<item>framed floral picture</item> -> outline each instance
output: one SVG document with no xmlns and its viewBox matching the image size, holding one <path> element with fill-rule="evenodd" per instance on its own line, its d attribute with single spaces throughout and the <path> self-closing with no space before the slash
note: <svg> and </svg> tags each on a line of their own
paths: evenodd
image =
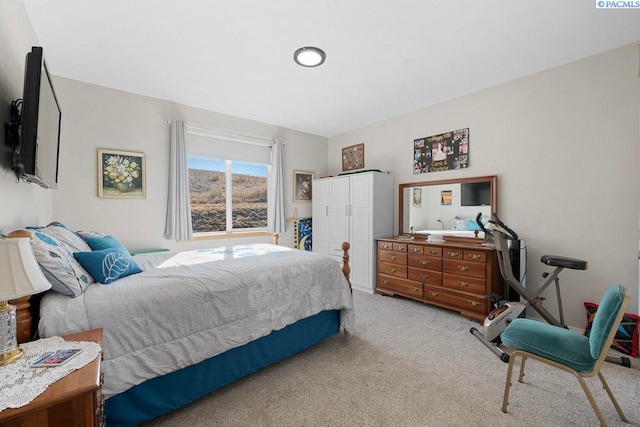
<svg viewBox="0 0 640 427">
<path fill-rule="evenodd" d="M 294 202 L 312 202 L 312 182 L 314 178 L 314 173 L 310 172 L 294 171 Z"/>
<path fill-rule="evenodd" d="M 98 198 L 146 198 L 146 162 L 144 153 L 103 149 L 98 149 Z"/>
</svg>

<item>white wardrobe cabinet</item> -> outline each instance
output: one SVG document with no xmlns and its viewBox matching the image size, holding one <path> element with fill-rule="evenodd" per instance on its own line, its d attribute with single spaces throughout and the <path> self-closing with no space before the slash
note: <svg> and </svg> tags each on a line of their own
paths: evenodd
<svg viewBox="0 0 640 427">
<path fill-rule="evenodd" d="M 344 241 L 349 242 L 351 247 L 349 252 L 351 272 L 350 278 L 353 288 L 370 293 L 375 292 L 376 262 L 375 238 L 393 236 L 393 176 L 378 172 L 364 172 L 342 176 L 317 179 L 313 181 L 312 199 L 313 203 L 313 251 L 331 255 L 341 262 L 342 252 L 341 246 Z"/>
</svg>

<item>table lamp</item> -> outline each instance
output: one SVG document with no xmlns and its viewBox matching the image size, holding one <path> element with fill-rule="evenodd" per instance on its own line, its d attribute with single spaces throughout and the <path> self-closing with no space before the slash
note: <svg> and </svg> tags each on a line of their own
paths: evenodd
<svg viewBox="0 0 640 427">
<path fill-rule="evenodd" d="M 15 299 L 45 291 L 51 287 L 50 283 L 44 276 L 38 264 L 32 249 L 30 238 L 21 237 L 0 240 L 0 366 L 15 361 L 21 357 L 23 351 L 17 347 L 16 326 L 16 306 L 8 304 L 9 300 Z"/>
</svg>

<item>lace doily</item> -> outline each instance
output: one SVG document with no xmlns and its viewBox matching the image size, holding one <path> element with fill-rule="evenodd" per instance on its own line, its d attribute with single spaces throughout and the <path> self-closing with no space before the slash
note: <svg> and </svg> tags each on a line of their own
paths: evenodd
<svg viewBox="0 0 640 427">
<path fill-rule="evenodd" d="M 46 390 L 48 386 L 94 360 L 100 351 L 100 347 L 97 343 L 82 341 L 66 341 L 59 337 L 52 337 L 22 344 L 20 346 L 24 353 L 21 358 L 14 362 L 0 367 L 0 411 L 9 408 L 19 408 L 29 403 Z M 73 349 L 78 348 L 84 350 L 63 365 L 51 367 L 31 368 L 29 365 L 49 353 L 55 350 Z"/>
</svg>

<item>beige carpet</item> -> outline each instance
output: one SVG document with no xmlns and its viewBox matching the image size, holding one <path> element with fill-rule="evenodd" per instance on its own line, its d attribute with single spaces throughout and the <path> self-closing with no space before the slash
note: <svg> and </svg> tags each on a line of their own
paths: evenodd
<svg viewBox="0 0 640 427">
<path fill-rule="evenodd" d="M 186 407 L 148 423 L 148 427 L 189 426 L 367 426 L 597 426 L 598 421 L 576 379 L 569 374 L 533 361 L 527 363 L 525 384 L 513 382 L 508 415 L 500 411 L 507 366 L 469 333 L 469 328 L 478 324 L 449 311 L 400 298 L 369 295 L 355 291 L 354 296 L 356 311 L 356 333 L 347 339 L 343 334 L 328 339 L 312 348 L 233 383 Z M 603 367 L 603 373 L 631 424 L 621 422 L 596 377 L 587 381 L 610 426 L 640 425 L 640 360 L 632 358 L 632 369 L 608 363 Z"/>
</svg>

